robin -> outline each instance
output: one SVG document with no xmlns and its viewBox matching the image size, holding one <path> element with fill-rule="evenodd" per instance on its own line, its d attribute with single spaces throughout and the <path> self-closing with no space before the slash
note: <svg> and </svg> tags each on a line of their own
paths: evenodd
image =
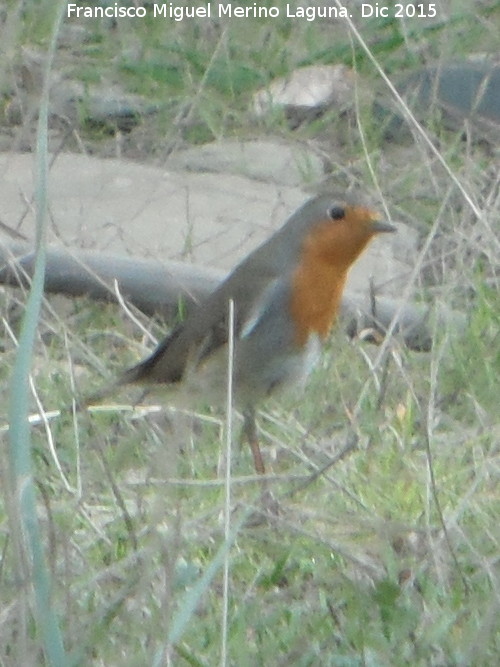
<svg viewBox="0 0 500 667">
<path fill-rule="evenodd" d="M 149 385 L 160 384 L 182 387 L 188 394 L 204 392 L 206 405 L 218 403 L 224 395 L 226 384 L 228 325 L 228 302 L 234 301 L 234 361 L 233 382 L 235 403 L 244 410 L 244 431 L 250 443 L 257 472 L 264 473 L 264 465 L 255 434 L 255 404 L 278 389 L 297 382 L 304 382 L 319 356 L 321 345 L 327 337 L 336 318 L 349 268 L 375 235 L 395 231 L 394 227 L 381 219 L 379 215 L 370 209 L 352 202 L 337 202 L 330 196 L 322 195 L 309 200 L 292 215 L 278 231 L 259 247 L 248 255 L 212 293 L 192 310 L 184 321 L 177 325 L 147 358 L 124 372 L 115 384 L 138 383 Z"/>
</svg>

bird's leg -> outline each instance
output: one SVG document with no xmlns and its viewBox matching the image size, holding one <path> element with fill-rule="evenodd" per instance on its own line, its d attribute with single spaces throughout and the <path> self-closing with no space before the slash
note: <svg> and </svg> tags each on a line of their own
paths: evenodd
<svg viewBox="0 0 500 667">
<path fill-rule="evenodd" d="M 254 406 L 245 408 L 244 414 L 243 435 L 247 440 L 250 446 L 253 458 L 255 469 L 258 475 L 265 475 L 265 467 L 257 436 L 256 415 Z M 249 522 L 250 525 L 257 525 L 262 523 L 263 516 L 267 517 L 278 514 L 279 510 L 278 503 L 274 498 L 269 488 L 267 479 L 264 476 L 261 481 L 261 509 Z"/>
<path fill-rule="evenodd" d="M 256 422 L 256 415 L 254 407 L 249 407 L 245 409 L 244 414 L 243 434 L 250 446 L 256 472 L 261 475 L 265 474 L 265 467 L 258 440 Z"/>
</svg>

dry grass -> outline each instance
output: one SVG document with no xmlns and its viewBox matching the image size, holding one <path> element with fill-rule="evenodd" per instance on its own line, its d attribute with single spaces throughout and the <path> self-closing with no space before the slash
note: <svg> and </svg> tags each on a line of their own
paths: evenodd
<svg viewBox="0 0 500 667">
<path fill-rule="evenodd" d="M 227 495 L 222 472 L 225 421 L 221 415 L 110 410 L 45 420 L 31 430 L 37 510 L 52 587 L 52 597 L 70 663 L 102 665 L 281 665 L 491 665 L 500 650 L 497 619 L 499 603 L 498 388 L 499 365 L 498 228 L 500 205 L 498 153 L 444 131 L 430 135 L 437 152 L 417 132 L 408 151 L 385 146 L 360 110 L 360 128 L 340 150 L 357 178 L 370 183 L 370 164 L 388 210 L 422 231 L 422 254 L 408 293 L 434 305 L 449 304 L 469 314 L 467 333 L 458 340 L 451 331 L 437 330 L 431 353 L 413 354 L 391 339 L 378 349 L 336 333 L 304 397 L 294 396 L 266 405 L 260 421 L 272 492 L 280 500 L 281 512 L 262 525 L 241 525 L 260 500 L 260 484 L 251 471 L 250 454 L 234 445 L 229 526 L 223 522 Z M 283 24 L 275 28 L 259 23 L 252 32 L 234 24 L 224 33 L 217 24 L 181 24 L 170 35 L 169 68 L 160 60 L 166 27 L 144 30 L 122 22 L 112 29 L 100 23 L 82 61 L 73 63 L 70 49 L 59 53 L 60 61 L 90 74 L 97 67 L 147 95 L 170 96 L 171 104 L 147 134 L 129 137 L 130 151 L 151 145 L 165 122 L 171 126 L 165 142 L 155 143 L 158 158 L 178 143 L 243 133 L 247 120 L 245 91 L 302 63 L 350 58 L 351 46 L 344 27 Z M 33 375 L 33 412 L 66 405 L 83 366 L 103 375 L 120 366 L 141 335 L 118 308 L 78 301 L 68 306 L 62 318 L 48 301 L 41 314 Z M 0 654 L 3 665 L 44 664 L 34 604 L 30 568 L 16 538 L 16 503 L 4 484 L 0 514 Z M 398 62 L 408 63 L 446 50 L 450 57 L 460 55 L 464 33 L 471 41 L 477 28 L 467 15 L 435 30 L 410 33 L 401 25 L 363 25 L 362 34 L 378 64 L 392 77 Z M 5 334 L 1 377 L 6 380 L 13 362 L 24 293 L 4 291 L 1 303 Z M 35 11 L 19 15 L 7 10 L 18 39 L 11 39 L 11 63 L 24 43 L 45 43 L 47 27 L 38 28 Z M 477 50 L 495 32 L 499 16 L 478 10 Z M 78 141 L 107 151 L 111 140 L 78 129 Z M 143 57 L 128 64 L 118 56 L 128 44 L 140 48 Z M 303 140 L 315 134 L 328 137 L 328 126 L 321 123 L 301 129 Z M 360 50 L 357 64 L 365 76 L 378 76 Z M 6 439 L 2 432 L 2 481 L 8 478 Z M 227 593 L 222 577 L 224 558 L 228 566 Z M 285 123 L 279 121 L 272 131 L 288 134 Z"/>
</svg>

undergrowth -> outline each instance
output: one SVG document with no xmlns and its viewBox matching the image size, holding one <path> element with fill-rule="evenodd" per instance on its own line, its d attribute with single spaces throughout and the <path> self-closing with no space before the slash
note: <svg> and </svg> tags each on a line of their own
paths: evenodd
<svg viewBox="0 0 500 667">
<path fill-rule="evenodd" d="M 82 393 L 144 353 L 144 338 L 118 307 L 77 301 L 55 315 L 50 300 L 41 314 L 32 381 L 44 410 L 65 410 L 31 427 L 33 470 L 45 559 L 51 579 L 51 596 L 70 664 L 119 665 L 169 664 L 184 665 L 493 665 L 499 653 L 498 409 L 499 346 L 498 249 L 494 249 L 500 211 L 497 185 L 491 177 L 493 156 L 483 147 L 464 147 L 463 137 L 433 125 L 440 153 L 488 214 L 480 224 L 425 146 L 414 136 L 414 161 L 388 153 L 376 124 L 362 108 L 364 142 L 354 129 L 340 149 L 356 179 L 370 181 L 366 158 L 372 160 L 386 204 L 424 237 L 438 218 L 440 226 L 415 285 L 416 296 L 431 309 L 443 303 L 460 309 L 467 317 L 460 335 L 436 325 L 430 352 L 410 352 L 395 338 L 382 350 L 363 341 L 349 341 L 338 329 L 306 391 L 270 401 L 263 408 L 260 425 L 271 490 L 281 506 L 278 514 L 262 524 L 240 526 L 230 540 L 224 532 L 223 414 L 118 408 L 138 398 L 128 392 L 89 414 L 74 414 L 70 407 L 74 388 Z M 143 159 L 158 159 L 174 145 L 188 145 L 225 137 L 270 134 L 293 136 L 283 115 L 273 118 L 271 126 L 251 124 L 248 105 L 254 90 L 302 65 L 344 62 L 379 88 L 380 84 L 370 62 L 342 23 L 312 24 L 285 21 L 273 23 L 151 22 L 84 22 L 88 37 L 79 47 L 60 46 L 54 66 L 86 83 L 114 82 L 161 105 L 150 125 L 155 150 Z M 371 51 L 391 78 L 404 68 L 497 45 L 498 11 L 488 5 L 476 15 L 467 9 L 434 26 L 374 20 L 360 26 Z M 14 529 L 17 519 L 7 464 L 6 432 L 2 425 L 2 503 L 0 507 L 0 652 L 2 665 L 45 664 L 33 598 L 33 582 L 19 579 L 29 568 Z M 11 25 L 9 61 L 13 70 L 21 63 L 21 47 L 46 49 L 53 18 L 48 2 L 5 10 Z M 238 445 L 239 417 L 234 416 L 233 523 L 259 509 L 261 484 L 251 472 L 250 454 Z M 19 327 L 15 315 L 25 302 L 23 292 L 1 292 L 5 339 L 1 369 L 3 406 L 7 401 L 7 380 L 14 358 Z M 220 550 L 225 543 L 229 553 L 228 633 L 225 654 L 220 647 L 225 605 Z M 300 140 L 329 136 L 329 116 L 296 129 Z M 87 145 L 95 151 L 106 138 L 80 127 L 65 148 Z M 7 75 L 0 82 L 5 107 L 10 93 Z M 172 645 L 168 643 L 173 626 L 182 628 Z"/>
</svg>

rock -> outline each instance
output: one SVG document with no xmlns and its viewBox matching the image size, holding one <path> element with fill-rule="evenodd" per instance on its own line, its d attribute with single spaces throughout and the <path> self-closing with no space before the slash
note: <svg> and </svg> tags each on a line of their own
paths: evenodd
<svg viewBox="0 0 500 667">
<path fill-rule="evenodd" d="M 159 105 L 147 102 L 142 96 L 125 93 L 120 89 L 115 87 L 104 87 L 100 86 L 90 90 L 87 96 L 81 104 L 85 121 L 93 123 L 116 126 L 120 131 L 128 132 L 139 123 L 142 117 L 151 115 L 159 111 Z"/>
<path fill-rule="evenodd" d="M 158 105 L 150 103 L 140 96 L 127 93 L 118 85 L 101 84 L 97 86 L 86 86 L 81 82 L 68 77 L 61 71 L 52 71 L 51 76 L 49 103 L 49 115 L 51 121 L 62 119 L 67 123 L 78 126 L 82 121 L 106 126 L 126 132 L 131 130 L 140 121 L 141 117 L 157 112 Z M 19 70 L 17 95 L 9 104 L 6 110 L 7 121 L 11 124 L 22 124 L 30 114 L 36 118 L 40 101 L 40 94 L 43 83 L 43 71 L 46 55 L 24 48 L 22 65 Z"/>
<path fill-rule="evenodd" d="M 385 295 L 400 296 L 401 291 L 416 256 L 417 242 L 417 235 L 406 225 L 396 222 L 397 234 L 383 235 L 375 239 L 370 245 L 368 249 L 355 263 L 349 273 L 348 286 L 350 291 L 359 294 L 370 294 L 372 284 L 377 295 Z"/>
<path fill-rule="evenodd" d="M 49 243 L 68 248 L 90 249 L 152 259 L 189 261 L 227 271 L 278 228 L 290 213 L 311 195 L 298 188 L 260 182 L 240 176 L 225 174 L 176 172 L 114 159 L 105 160 L 81 155 L 60 154 L 52 165 L 49 176 Z M 397 224 L 401 234 L 376 240 L 351 272 L 348 289 L 365 293 L 369 289 L 371 277 L 379 294 L 399 296 L 406 276 L 410 271 L 409 250 L 402 251 L 400 245 L 405 226 Z M 34 158 L 29 154 L 2 154 L 0 158 L 0 200 L 2 204 L 2 221 L 29 239 L 34 239 L 35 216 L 32 204 Z"/>
<path fill-rule="evenodd" d="M 60 27 L 58 37 L 58 43 L 59 47 L 74 48 L 89 42 L 92 41 L 93 35 L 91 31 L 82 25 L 66 23 L 63 23 Z"/>
<path fill-rule="evenodd" d="M 323 174 L 323 163 L 317 154 L 303 145 L 293 145 L 271 140 L 239 141 L 224 140 L 184 150 L 174 154 L 169 159 L 166 166 L 196 172 L 206 172 L 236 174 L 261 181 L 292 186 L 319 181 Z"/>
<path fill-rule="evenodd" d="M 487 139 L 497 146 L 500 139 L 500 64 L 484 61 L 466 61 L 459 63 L 449 63 L 420 70 L 407 76 L 398 83 L 397 89 L 405 98 L 418 120 L 424 123 L 430 118 L 433 110 L 440 110 L 444 127 L 453 130 L 468 129 L 474 138 Z M 404 120 L 395 102 L 385 102 L 379 98 L 374 110 L 386 124 L 385 134 L 388 139 L 402 140 L 410 135 L 409 126 Z"/>
<path fill-rule="evenodd" d="M 59 154 L 49 174 L 49 191 L 51 218 L 48 235 L 50 242 L 69 247 L 113 252 L 141 257 L 188 260 L 204 265 L 228 269 L 282 223 L 288 213 L 302 203 L 308 195 L 299 189 L 258 182 L 241 176 L 177 172 L 115 159 L 100 159 L 82 155 Z M 0 200 L 2 204 L 2 220 L 30 239 L 34 238 L 34 211 L 29 203 L 33 195 L 33 179 L 34 159 L 31 154 L 2 154 L 0 158 Z"/>
<path fill-rule="evenodd" d="M 281 108 L 290 119 L 298 123 L 314 117 L 329 108 L 335 107 L 342 111 L 351 108 L 353 103 L 354 71 L 344 65 L 315 65 L 296 70 L 288 77 L 281 78 L 274 81 L 267 87 L 258 91 L 254 96 L 253 105 L 255 114 L 260 117 L 266 115 L 276 108 Z"/>
</svg>

